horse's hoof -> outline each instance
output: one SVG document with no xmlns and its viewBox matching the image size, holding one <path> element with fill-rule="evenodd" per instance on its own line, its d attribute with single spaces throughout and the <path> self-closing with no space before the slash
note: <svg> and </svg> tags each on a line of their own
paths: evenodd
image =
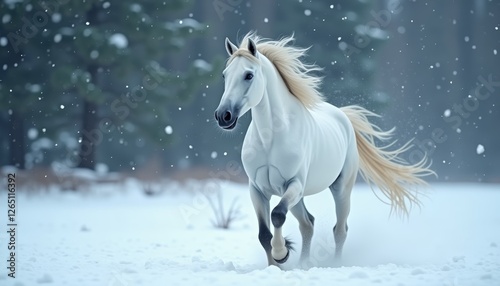
<svg viewBox="0 0 500 286">
<path fill-rule="evenodd" d="M 287 249 L 287 253 L 284 258 L 280 259 L 275 259 L 273 256 L 273 258 L 278 264 L 282 264 L 286 262 L 288 260 L 290 253 L 289 249 L 288 251 Z"/>
</svg>

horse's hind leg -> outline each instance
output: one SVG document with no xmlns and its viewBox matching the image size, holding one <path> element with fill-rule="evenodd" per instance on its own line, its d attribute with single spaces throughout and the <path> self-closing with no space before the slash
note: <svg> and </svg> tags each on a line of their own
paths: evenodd
<svg viewBox="0 0 500 286">
<path fill-rule="evenodd" d="M 337 259 L 341 259 L 343 247 L 347 236 L 348 227 L 347 224 L 347 220 L 350 210 L 350 198 L 352 189 L 356 179 L 357 171 L 357 164 L 351 164 L 352 166 L 345 166 L 342 172 L 336 180 L 330 187 L 331 192 L 334 198 L 336 209 L 337 222 L 333 229 L 335 244 L 336 244 L 335 255 Z"/>
<path fill-rule="evenodd" d="M 314 218 L 307 210 L 304 203 L 303 198 L 289 211 L 295 216 L 299 223 L 299 228 L 301 233 L 302 239 L 302 247 L 300 259 L 301 263 L 306 263 L 309 258 L 310 249 L 314 228 Z"/>
</svg>

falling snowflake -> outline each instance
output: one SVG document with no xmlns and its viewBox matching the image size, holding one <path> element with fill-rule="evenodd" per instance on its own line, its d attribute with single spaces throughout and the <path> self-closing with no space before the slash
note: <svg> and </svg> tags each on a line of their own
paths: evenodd
<svg viewBox="0 0 500 286">
<path fill-rule="evenodd" d="M 166 134 L 171 135 L 173 132 L 173 128 L 169 125 L 170 126 L 166 126 L 165 129 Z"/>
<path fill-rule="evenodd" d="M 478 144 L 477 148 L 476 149 L 476 153 L 479 155 L 483 154 L 485 150 L 483 145 L 482 144 Z"/>
<path fill-rule="evenodd" d="M 125 35 L 124 35 L 120 33 L 116 33 L 112 35 L 111 35 L 108 41 L 109 43 L 110 44 L 115 46 L 120 49 L 126 48 L 128 45 L 128 41 Z"/>
<path fill-rule="evenodd" d="M 217 152 L 213 151 L 212 153 L 211 151 L 211 158 L 213 159 L 217 158 L 218 155 Z"/>
</svg>

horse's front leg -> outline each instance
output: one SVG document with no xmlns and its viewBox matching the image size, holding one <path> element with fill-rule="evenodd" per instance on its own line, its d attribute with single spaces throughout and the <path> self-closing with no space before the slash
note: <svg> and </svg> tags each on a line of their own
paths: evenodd
<svg viewBox="0 0 500 286">
<path fill-rule="evenodd" d="M 259 228 L 259 232 L 258 237 L 260 242 L 266 253 L 268 265 L 277 265 L 271 254 L 271 243 L 272 235 L 270 229 L 270 198 L 266 196 L 254 186 L 250 183 L 250 193 L 252 202 L 257 216 Z"/>
<path fill-rule="evenodd" d="M 289 252 L 291 248 L 291 243 L 284 238 L 282 234 L 282 227 L 286 219 L 286 215 L 288 211 L 292 208 L 302 199 L 303 195 L 303 186 L 301 182 L 296 179 L 288 184 L 287 188 L 279 203 L 273 210 L 271 214 L 271 220 L 273 224 L 274 228 L 274 235 L 271 241 L 272 250 L 271 251 L 272 256 L 276 262 L 281 263 L 279 264 L 286 262 L 289 256 Z"/>
</svg>

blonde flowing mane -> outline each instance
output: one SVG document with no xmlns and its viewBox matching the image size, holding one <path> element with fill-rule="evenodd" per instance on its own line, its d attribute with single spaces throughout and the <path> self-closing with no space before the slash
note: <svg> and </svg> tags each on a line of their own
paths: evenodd
<svg viewBox="0 0 500 286">
<path fill-rule="evenodd" d="M 239 48 L 228 60 L 227 65 L 231 63 L 234 58 L 241 56 L 255 61 L 255 57 L 251 55 L 247 48 L 249 37 L 256 43 L 258 51 L 272 62 L 280 74 L 289 90 L 303 105 L 309 109 L 313 108 L 320 103 L 324 102 L 324 98 L 319 89 L 322 79 L 323 78 L 312 74 L 313 72 L 323 70 L 316 65 L 303 63 L 300 58 L 307 54 L 308 48 L 300 48 L 287 45 L 294 40 L 293 35 L 281 39 L 276 41 L 261 38 L 254 33 L 256 32 L 250 32 L 244 36 Z"/>
</svg>

